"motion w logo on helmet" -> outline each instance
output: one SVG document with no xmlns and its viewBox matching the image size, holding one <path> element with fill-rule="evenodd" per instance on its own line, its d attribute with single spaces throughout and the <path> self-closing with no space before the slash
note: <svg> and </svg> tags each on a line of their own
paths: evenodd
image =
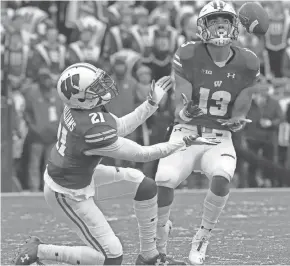
<svg viewBox="0 0 290 266">
<path fill-rule="evenodd" d="M 79 93 L 79 84 L 80 76 L 79 74 L 75 74 L 72 76 L 70 76 L 66 79 L 62 81 L 61 86 L 61 90 L 62 92 L 68 100 L 72 97 L 71 96 L 76 94 Z"/>
</svg>

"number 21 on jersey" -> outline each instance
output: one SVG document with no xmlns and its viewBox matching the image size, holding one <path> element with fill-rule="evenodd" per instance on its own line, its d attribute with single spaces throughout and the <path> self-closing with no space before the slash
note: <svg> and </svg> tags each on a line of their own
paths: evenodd
<svg viewBox="0 0 290 266">
<path fill-rule="evenodd" d="M 66 144 L 67 134 L 68 132 L 66 128 L 60 123 L 59 124 L 58 130 L 57 137 L 58 140 L 56 144 L 56 148 L 60 155 L 62 156 L 66 155 L 64 153 L 66 148 Z"/>
<path fill-rule="evenodd" d="M 200 92 L 199 108 L 201 108 L 205 114 L 208 114 L 216 116 L 223 116 L 227 114 L 228 108 L 228 104 L 230 103 L 231 99 L 231 95 L 229 92 L 225 91 L 217 91 L 213 93 L 210 99 L 209 99 L 210 91 L 210 89 L 205 88 L 201 87 L 199 94 Z M 211 100 L 215 100 L 217 106 L 208 106 L 208 101 Z"/>
</svg>

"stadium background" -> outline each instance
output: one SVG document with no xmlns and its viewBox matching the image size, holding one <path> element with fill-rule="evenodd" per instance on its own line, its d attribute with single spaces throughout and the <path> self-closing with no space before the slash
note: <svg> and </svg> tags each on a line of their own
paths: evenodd
<svg viewBox="0 0 290 266">
<path fill-rule="evenodd" d="M 59 102 L 55 96 L 55 82 L 58 76 L 67 65 L 78 62 L 88 62 L 105 69 L 115 78 L 120 89 L 120 94 L 109 106 L 109 110 L 120 116 L 129 113 L 145 99 L 150 87 L 150 80 L 170 74 L 172 57 L 177 47 L 184 42 L 196 39 L 196 17 L 201 7 L 207 1 L 135 1 L 1 1 L 1 191 L 6 192 L 27 190 L 41 191 L 41 175 L 47 154 L 57 135 L 57 118 L 60 114 Z M 255 96 L 255 103 L 250 114 L 255 123 L 234 137 L 239 160 L 237 170 L 237 174 L 233 187 L 265 187 L 290 186 L 290 82 L 290 53 L 289 30 L 290 22 L 289 1 L 259 1 L 268 11 L 270 18 L 270 28 L 265 38 L 249 35 L 241 27 L 238 45 L 251 49 L 261 58 L 261 94 Z M 172 121 L 174 93 L 169 93 L 164 99 L 158 112 L 133 134 L 128 137 L 141 144 L 148 145 L 163 141 L 168 124 Z M 153 178 L 157 162 L 141 165 L 128 162 L 118 162 L 106 159 L 103 163 L 137 167 Z M 207 180 L 197 172 L 179 187 L 196 188 L 205 188 Z M 262 126 L 262 119 L 270 119 L 274 124 L 269 128 Z M 46 90 L 43 81 L 48 77 L 54 84 Z M 237 8 L 244 2 L 236 0 L 233 4 Z M 267 105 L 259 104 L 262 99 L 266 99 Z M 33 125 L 39 126 L 42 130 L 34 130 Z"/>
</svg>

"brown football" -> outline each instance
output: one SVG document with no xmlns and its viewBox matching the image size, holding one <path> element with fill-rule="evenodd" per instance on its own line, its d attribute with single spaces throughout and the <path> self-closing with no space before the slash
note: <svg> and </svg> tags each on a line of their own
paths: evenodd
<svg viewBox="0 0 290 266">
<path fill-rule="evenodd" d="M 266 34 L 267 31 L 269 26 L 269 18 L 268 14 L 264 8 L 258 3 L 254 2 L 247 2 L 241 6 L 238 12 L 238 16 L 240 21 L 242 25 L 246 28 L 247 32 L 256 34 L 257 35 L 262 35 Z"/>
</svg>

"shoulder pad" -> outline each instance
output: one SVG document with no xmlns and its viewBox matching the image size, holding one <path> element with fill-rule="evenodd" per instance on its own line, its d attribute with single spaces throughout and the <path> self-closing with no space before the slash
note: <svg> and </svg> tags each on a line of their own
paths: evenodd
<svg viewBox="0 0 290 266">
<path fill-rule="evenodd" d="M 260 61 L 256 54 L 254 52 L 249 49 L 245 48 L 240 48 L 242 56 L 244 57 L 246 65 L 250 70 L 256 70 L 260 68 Z"/>
<path fill-rule="evenodd" d="M 181 60 L 185 60 L 189 59 L 193 57 L 194 53 L 195 50 L 198 45 L 198 43 L 197 42 L 189 41 L 191 42 L 187 42 L 181 45 L 178 50 L 179 50 L 179 56 Z"/>
<path fill-rule="evenodd" d="M 101 108 L 98 108 L 100 107 L 89 110 L 80 110 L 70 109 L 71 114 L 73 117 L 76 123 L 76 127 L 78 132 L 78 134 L 82 135 L 88 130 L 97 126 L 104 125 L 111 126 L 109 127 L 115 128 L 117 127 L 116 122 L 112 115 L 109 113 L 103 112 Z"/>
<path fill-rule="evenodd" d="M 92 148 L 97 148 L 104 147 L 110 145 L 116 141 L 118 137 L 117 132 L 117 126 L 116 121 L 112 116 L 110 113 L 103 113 L 99 112 L 97 113 L 91 113 L 91 119 L 92 125 L 90 129 L 85 132 L 84 137 L 84 139 L 87 145 Z"/>
</svg>

